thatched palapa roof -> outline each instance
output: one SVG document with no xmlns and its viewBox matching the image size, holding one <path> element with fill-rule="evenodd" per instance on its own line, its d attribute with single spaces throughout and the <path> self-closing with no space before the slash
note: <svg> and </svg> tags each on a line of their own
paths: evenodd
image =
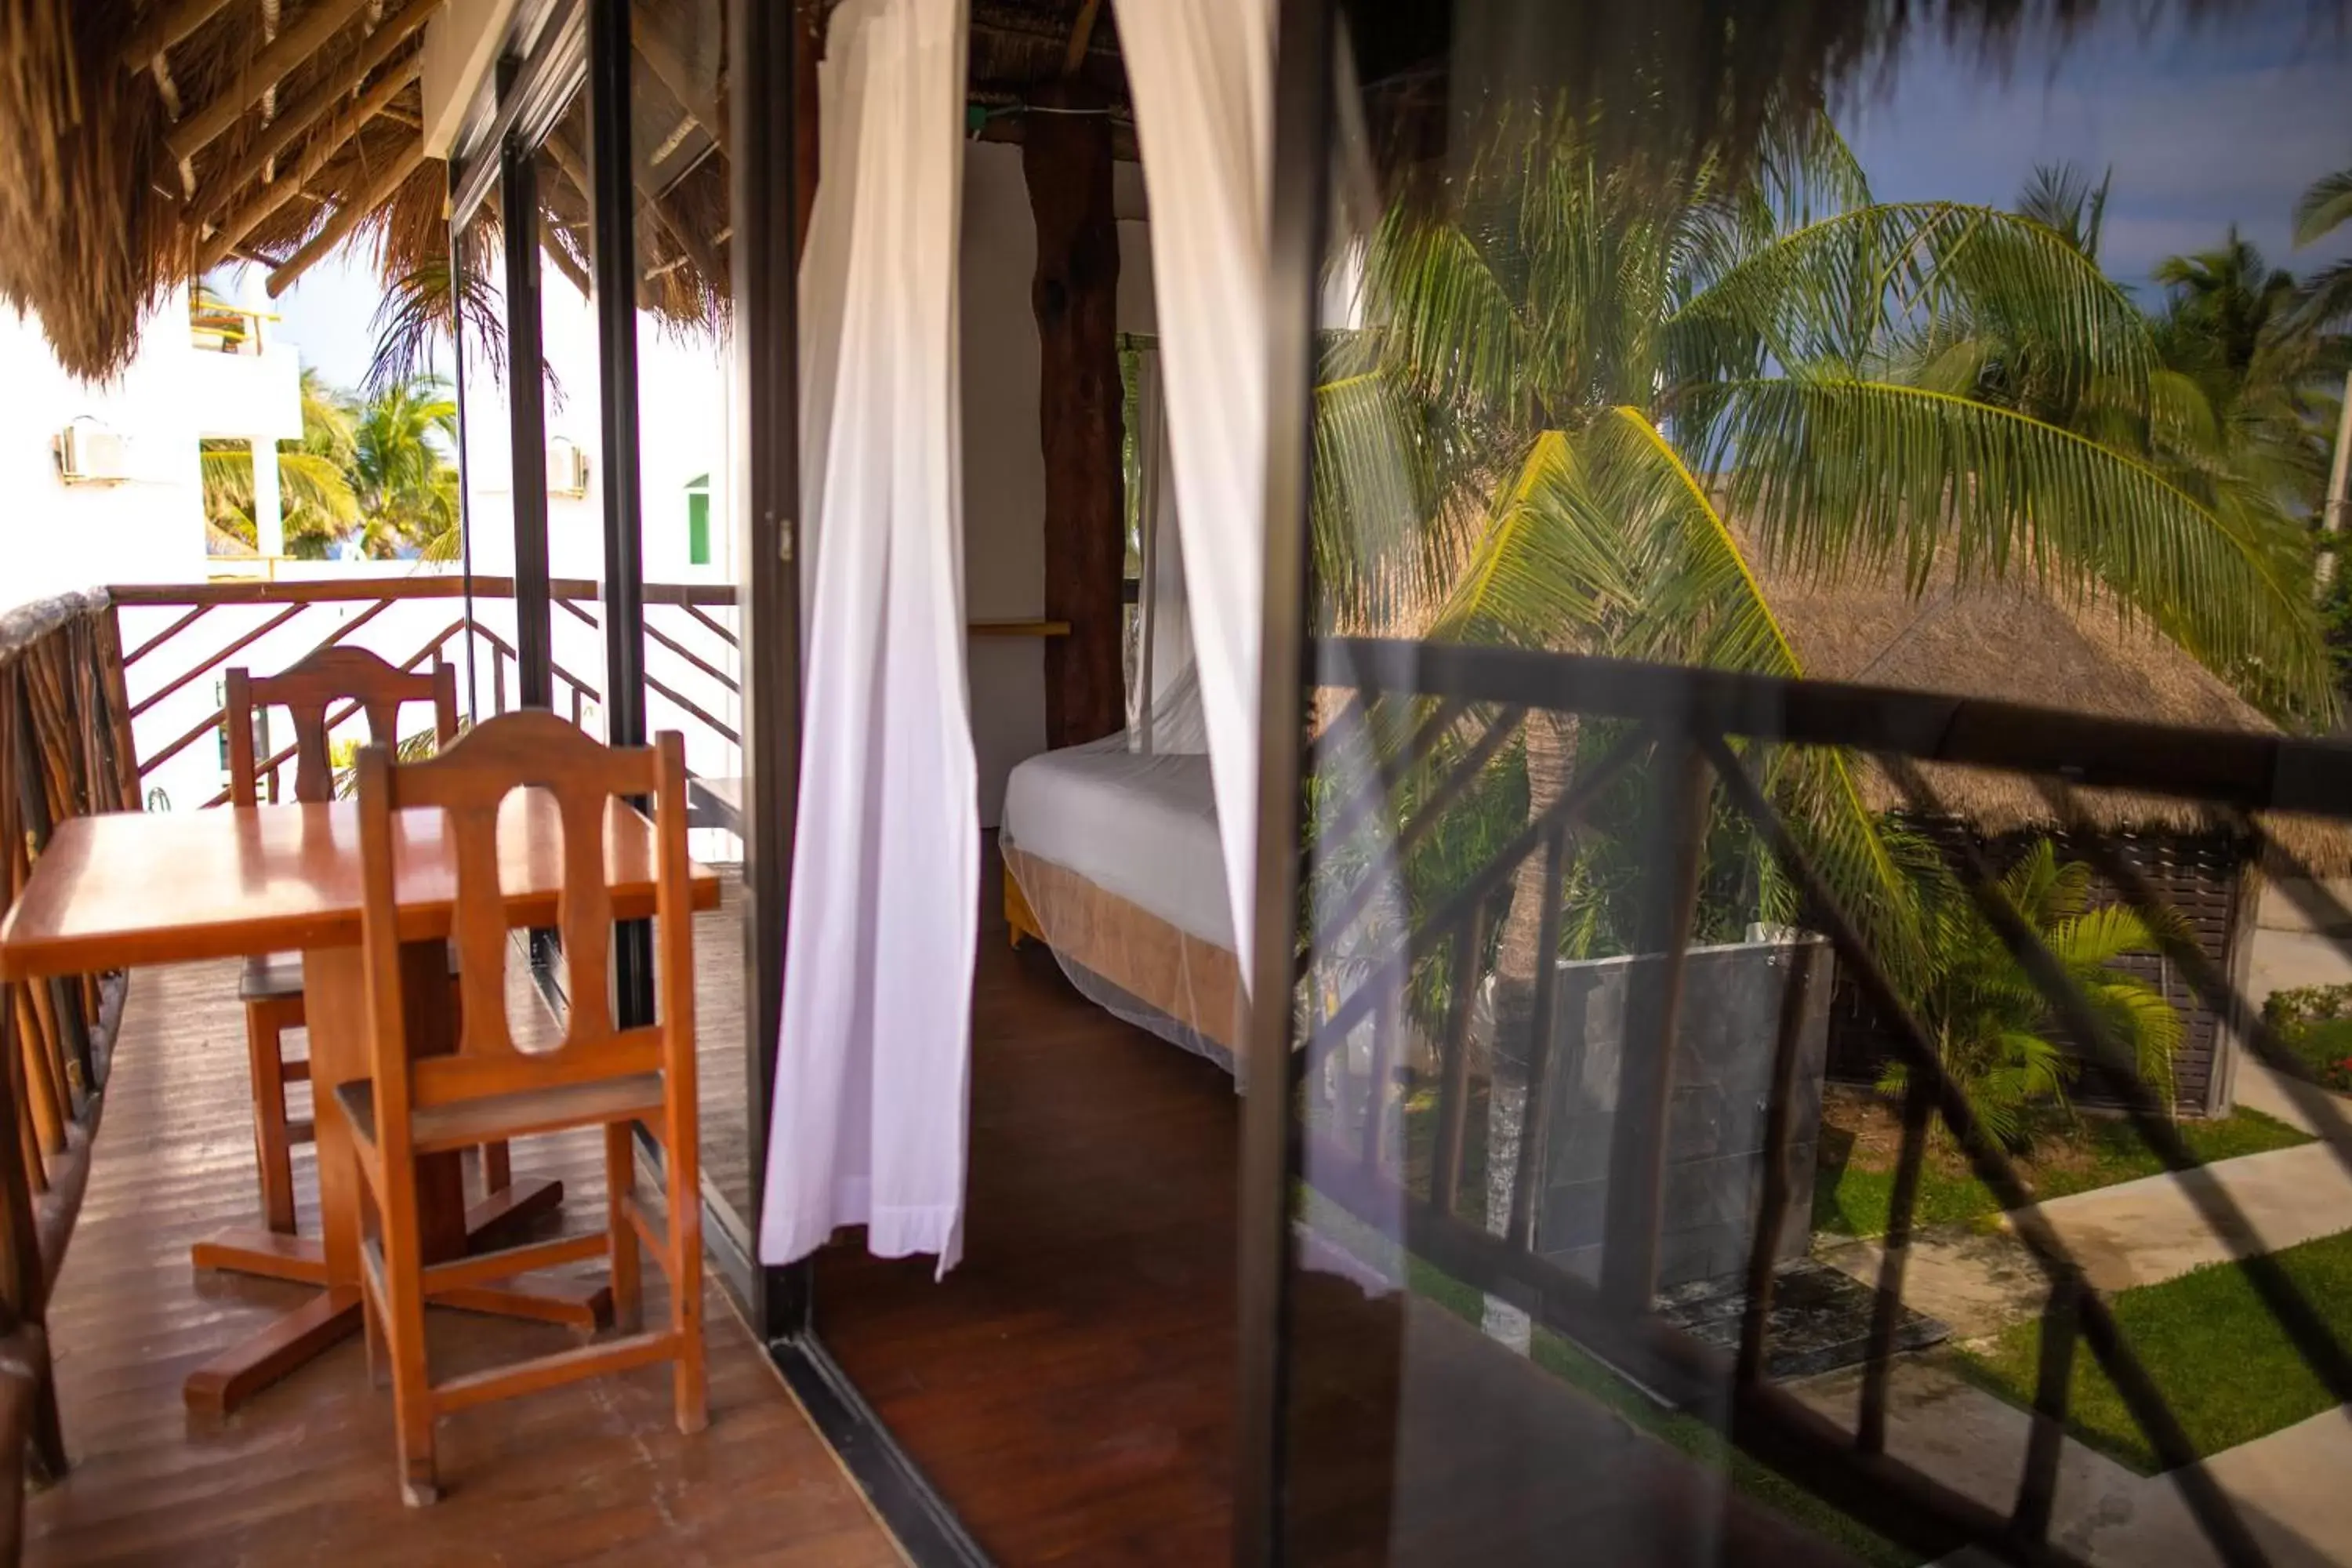
<svg viewBox="0 0 2352 1568">
<path fill-rule="evenodd" d="M 338 244 L 372 230 L 388 270 L 447 254 L 438 223 L 443 172 L 422 154 L 417 74 L 422 26 L 438 10 L 438 0 L 287 0 L 265 9 L 258 0 L 13 0 L 0 8 L 0 297 L 38 314 L 61 363 L 89 378 L 118 371 L 132 353 L 140 322 L 166 290 L 233 257 L 262 261 L 289 282 Z M 396 212 L 430 213 L 428 223 L 400 227 L 384 220 Z"/>
<path fill-rule="evenodd" d="M 1958 582 L 1948 566 L 1915 594 L 1898 570 L 1850 571 L 1830 579 L 1787 570 L 1765 558 L 1760 574 L 1767 595 L 1808 677 L 2071 710 L 2103 717 L 2208 730 L 2278 734 L 2279 727 L 2143 617 L 2129 617 L 2105 595 L 2073 596 L 2026 580 Z M 2063 826 L 2033 777 L 1948 764 L 1927 764 L 1922 771 L 1946 806 L 1990 836 Z M 2075 797 L 2094 824 L 2114 830 L 2200 833 L 2224 827 L 2197 804 L 2174 797 L 2116 790 L 2082 789 Z M 2270 814 L 2263 826 L 2284 850 L 2321 871 L 2352 869 L 2352 831 L 2344 825 Z M 1893 780 L 1873 767 L 1861 776 L 1864 795 L 1874 809 L 1908 808 Z"/>
</svg>

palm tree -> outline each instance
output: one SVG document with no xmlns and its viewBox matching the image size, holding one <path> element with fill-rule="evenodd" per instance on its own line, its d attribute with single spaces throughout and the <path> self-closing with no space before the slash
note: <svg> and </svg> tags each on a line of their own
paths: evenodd
<svg viewBox="0 0 2352 1568">
<path fill-rule="evenodd" d="M 302 368 L 299 391 L 303 434 L 299 442 L 279 442 L 278 459 L 282 521 L 288 555 L 320 559 L 359 518 L 359 503 L 347 473 L 354 448 L 351 409 L 311 366 Z M 250 552 L 257 545 L 250 445 L 245 442 L 207 440 L 200 443 L 204 500 L 209 531 L 215 545 L 236 544 Z"/>
<path fill-rule="evenodd" d="M 2232 226 L 2218 248 L 2161 261 L 2152 275 L 2167 294 L 2154 330 L 2159 353 L 2189 392 L 2176 400 L 2169 450 L 2180 483 L 2192 488 L 2203 483 L 2219 504 L 2229 490 L 2252 491 L 2300 520 L 2315 514 L 2324 495 L 2332 419 L 2327 396 L 2344 367 L 2343 342 L 2299 325 L 2299 302 L 2308 299 L 2289 272 L 2272 266 Z"/>
<path fill-rule="evenodd" d="M 380 559 L 413 552 L 430 560 L 453 557 L 458 542 L 460 510 L 457 471 L 445 454 L 456 444 L 457 411 L 446 382 L 430 374 L 397 382 L 375 391 L 360 406 L 355 422 L 352 473 L 362 524 L 364 549 Z"/>
<path fill-rule="evenodd" d="M 2151 442 L 2161 356 L 2147 319 L 2073 239 L 2020 214 L 1951 203 L 1880 204 L 1824 114 L 1784 104 L 1748 156 L 1664 160 L 1612 153 L 1574 117 L 1507 111 L 1475 156 L 1408 176 L 1363 252 L 1362 330 L 1334 335 L 1318 395 L 1315 548 L 1324 627 L 1411 632 L 1802 677 L 1807 672 L 1769 601 L 1759 555 L 1789 573 L 1901 572 L 1916 585 L 1947 566 L 1966 581 L 2028 574 L 2068 593 L 2097 591 L 2276 710 L 2326 711 L 2330 688 L 2297 528 L 2276 510 L 2232 494 L 2224 504 L 2177 481 Z M 1844 756 L 1779 748 L 1766 775 L 1874 947 L 1898 974 L 1924 975 L 1932 932 L 1918 890 L 1919 845 L 1870 810 Z M 1599 737 L 1532 725 L 1526 742 L 1528 811 L 1549 807 Z M 1514 899 L 1500 969 L 1509 991 L 1533 975 L 1539 898 L 1533 865 Z M 1750 880 L 1759 905 L 1788 900 L 1766 877 Z M 2095 413 L 2114 428 L 2102 438 L 2073 426 Z"/>
<path fill-rule="evenodd" d="M 2062 1102 L 2077 1069 L 2077 1058 L 2059 1040 L 2049 1004 L 1991 928 L 1967 910 L 1948 904 L 1937 927 L 1931 968 L 1918 990 L 1917 1016 L 1947 1070 L 1989 1131 L 2014 1148 L 2027 1141 L 2031 1108 L 2053 1100 Z M 2181 1016 L 2158 987 L 2116 966 L 2126 954 L 2157 951 L 2166 933 L 2127 905 L 2091 905 L 2092 869 L 2082 862 L 2060 862 L 2049 839 L 2039 840 L 2000 879 L 2000 891 L 2057 962 L 2111 1039 L 2132 1053 L 2140 1079 L 2167 1109 L 2175 1102 L 2173 1058 L 2182 1037 Z M 1899 1093 L 1906 1078 L 1898 1065 L 1882 1079 L 1881 1089 Z"/>
<path fill-rule="evenodd" d="M 2341 331 L 2352 328 L 2352 258 L 2337 260 L 2313 276 L 2305 286 L 2294 320 L 2297 328 L 2307 332 Z M 2352 220 L 2352 166 L 2321 176 L 2304 194 L 2296 205 L 2294 244 L 2299 248 L 2314 245 Z"/>
<path fill-rule="evenodd" d="M 2091 184 L 2084 171 L 2069 161 L 2054 164 L 2039 164 L 2017 201 L 2017 211 L 2064 237 L 2089 259 L 2098 261 L 2104 226 L 2104 216 L 2112 184 L 2112 167 L 2104 172 L 2096 185 Z"/>
</svg>

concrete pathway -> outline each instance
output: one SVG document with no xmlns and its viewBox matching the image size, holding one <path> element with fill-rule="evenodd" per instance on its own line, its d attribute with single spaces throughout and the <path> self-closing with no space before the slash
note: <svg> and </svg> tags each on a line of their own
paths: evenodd
<svg viewBox="0 0 2352 1568">
<path fill-rule="evenodd" d="M 2040 1209 L 2095 1288 L 2105 1294 L 2172 1279 L 2202 1266 L 2277 1250 L 2352 1229 L 2352 1173 L 2325 1142 L 2228 1160 L 2190 1173 L 2154 1176 L 2046 1201 Z M 2012 1232 L 1986 1235 L 1941 1233 L 1916 1237 L 1906 1268 L 1905 1303 L 1947 1322 L 1963 1340 L 1985 1335 L 2042 1310 L 2047 1280 Z M 1848 1242 L 1825 1247 L 1822 1258 L 1866 1282 L 1875 1282 L 1884 1248 L 1876 1242 Z M 2200 1202 L 2218 1195 L 2236 1206 L 2234 1223 L 2217 1230 Z"/>
<path fill-rule="evenodd" d="M 2352 1559 L 2352 1418 L 2334 1410 L 2209 1459 L 2199 1468 L 2219 1482 L 2275 1568 L 2315 1568 Z M 1976 1500 L 2005 1512 L 2014 1505 L 2032 1422 L 2030 1414 L 1968 1384 L 1938 1364 L 1913 1360 L 1895 1368 L 1888 1411 L 1888 1452 Z M 2146 1477 L 2069 1438 L 2062 1450 L 2052 1527 L 2053 1542 L 2095 1563 L 2142 1568 L 2149 1563 L 2197 1568 L 2222 1561 L 2209 1544 L 2172 1476 Z M 1859 1410 L 1860 1369 L 1849 1369 L 1791 1386 L 1801 1400 L 1852 1431 Z M 1991 1560 L 1963 1552 L 1950 1562 L 1972 1564 Z"/>
<path fill-rule="evenodd" d="M 2158 1282 L 2202 1267 L 2352 1230 L 2352 1174 L 2326 1142 L 2232 1159 L 2184 1175 L 2164 1174 L 2048 1201 L 2039 1207 L 2102 1294 Z M 2195 1468 L 2217 1481 L 2276 1568 L 2318 1568 L 2352 1560 L 2352 1406 L 2329 1411 L 2203 1461 Z M 1894 1366 L 1888 1427 L 1889 1453 L 2004 1513 L 2015 1501 L 2032 1423 L 2031 1414 L 1969 1384 L 1932 1359 L 1905 1358 Z M 2179 1474 L 2147 1478 L 2070 1438 L 2063 1447 L 2051 1538 L 2095 1564 L 2202 1566 L 2221 1562 L 2179 1489 Z M 2047 1283 L 2013 1232 L 1944 1233 L 1915 1239 L 1906 1273 L 1906 1302 L 1948 1322 L 1961 1340 L 1986 1335 L 2042 1310 Z M 2352 983 L 2352 935 L 2315 932 L 2270 895 L 2251 958 L 2249 988 L 2256 1006 L 2279 988 Z M 2352 1131 L 2352 1099 L 2332 1096 L 2317 1109 L 2263 1065 L 2240 1062 L 2236 1100 L 2311 1133 Z M 1862 1371 L 1855 1367 L 1790 1385 L 1793 1393 L 1851 1431 L 1856 1422 Z M 1823 1248 L 1822 1258 L 1874 1283 L 1884 1248 L 1860 1241 Z M 2217 1229 L 2198 1200 L 2220 1194 L 2237 1207 L 2235 1221 Z M 1965 1552 L 1954 1563 L 1990 1562 Z"/>
</svg>

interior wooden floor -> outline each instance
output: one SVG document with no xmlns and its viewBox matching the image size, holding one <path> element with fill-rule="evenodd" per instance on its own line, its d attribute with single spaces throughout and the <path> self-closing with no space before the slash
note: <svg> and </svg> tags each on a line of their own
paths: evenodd
<svg viewBox="0 0 2352 1568">
<path fill-rule="evenodd" d="M 816 1280 L 820 1336 L 903 1447 L 998 1563 L 1196 1564 L 1227 1560 L 1231 1548 L 1236 1342 L 1235 1205 L 1240 1103 L 1224 1071 L 1116 1020 L 1078 997 L 1044 951 L 1008 952 L 1000 931 L 983 937 L 976 977 L 967 1242 L 963 1264 L 938 1283 L 929 1259 L 881 1262 L 842 1242 L 822 1256 Z M 1838 1563 L 1838 1553 L 1726 1492 L 1719 1472 L 1702 1468 L 1441 1310 L 1366 1292 L 1336 1273 L 1303 1271 L 1295 1282 L 1297 1560 L 1321 1563 Z"/>
<path fill-rule="evenodd" d="M 246 1050 L 231 963 L 149 971 L 134 975 L 86 1201 L 49 1314 L 71 1472 L 27 1501 L 30 1563 L 336 1564 L 661 1563 L 864 1565 L 898 1563 L 898 1551 L 713 1285 L 709 1304 L 710 1426 L 685 1438 L 673 1426 L 667 1372 L 659 1367 L 477 1408 L 440 1426 L 444 1500 L 429 1510 L 404 1509 L 394 1479 L 390 1393 L 370 1386 L 357 1339 L 338 1346 L 221 1425 L 188 1415 L 180 1386 L 190 1369 L 310 1297 L 303 1289 L 191 1270 L 189 1244 L 226 1226 L 251 1223 L 256 1207 Z M 436 1373 L 563 1347 L 567 1331 L 437 1311 L 432 1321 Z M 518 1143 L 516 1171 L 562 1176 L 571 1215 L 602 1215 L 600 1144 L 592 1132 Z M 296 1156 L 302 1227 L 315 1235 L 315 1179 L 307 1149 Z M 648 1269 L 648 1313 L 659 1312 L 658 1270 Z"/>
</svg>

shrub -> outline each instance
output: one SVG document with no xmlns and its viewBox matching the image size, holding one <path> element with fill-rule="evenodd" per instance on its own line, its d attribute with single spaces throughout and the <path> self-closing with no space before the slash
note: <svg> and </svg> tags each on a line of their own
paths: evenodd
<svg viewBox="0 0 2352 1568">
<path fill-rule="evenodd" d="M 2337 1092 L 2352 1091 L 2352 984 L 2287 989 L 2273 994 L 2264 1004 L 2264 1016 L 2274 1039 L 2300 1061 L 2316 1081 Z"/>
</svg>

